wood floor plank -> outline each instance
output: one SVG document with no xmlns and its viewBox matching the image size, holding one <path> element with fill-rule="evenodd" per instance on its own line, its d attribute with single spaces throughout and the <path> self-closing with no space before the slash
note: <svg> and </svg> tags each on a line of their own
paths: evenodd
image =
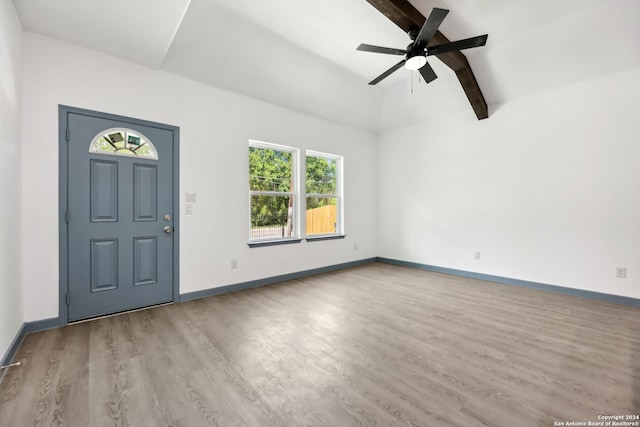
<svg viewBox="0 0 640 427">
<path fill-rule="evenodd" d="M 366 369 L 371 366 L 371 358 L 366 348 L 356 346 L 357 352 L 350 352 L 353 346 L 336 345 L 335 340 L 328 342 L 322 338 L 331 332 L 325 331 L 324 326 L 328 323 L 326 315 L 321 317 L 314 319 L 313 325 L 319 325 L 323 330 L 316 328 L 304 328 L 305 325 L 295 326 L 297 335 L 307 336 L 314 345 L 310 346 L 299 345 L 298 350 L 303 360 L 313 361 L 324 371 L 324 375 L 331 375 L 366 398 L 372 403 L 381 407 L 391 416 L 395 417 L 403 424 L 417 424 L 416 419 L 424 419 L 431 416 L 418 409 L 416 412 L 412 401 L 397 391 L 393 393 L 393 387 L 386 387 L 385 393 L 391 392 L 395 395 L 389 403 L 385 402 L 380 396 L 367 390 L 372 389 L 384 389 L 381 384 L 377 384 L 370 379 L 374 375 Z M 347 365 L 342 359 L 346 357 L 352 362 Z M 319 351 L 324 353 L 322 357 L 317 357 Z M 269 303 L 264 303 L 260 305 L 263 309 Z M 272 340 L 269 342 L 281 342 L 278 340 Z M 280 327 L 281 330 L 286 328 Z"/>
<path fill-rule="evenodd" d="M 546 426 L 558 421 L 596 421 L 599 414 L 640 414 L 640 309 L 632 307 L 390 265 L 372 264 L 209 298 L 133 312 L 28 335 L 14 358 L 23 364 L 10 369 L 0 387 L 0 425 L 16 426 L 299 426 Z"/>
<path fill-rule="evenodd" d="M 346 355 L 350 365 L 356 370 L 357 381 L 370 381 L 362 390 L 382 390 L 387 394 L 387 398 L 392 397 L 397 398 L 397 402 L 405 403 L 403 412 L 397 407 L 384 408 L 401 418 L 419 404 L 412 396 L 429 395 L 424 388 L 409 386 L 401 380 L 402 375 L 387 374 L 386 366 L 393 365 L 395 360 L 403 356 L 407 349 L 400 349 L 394 353 L 385 354 L 385 349 L 389 350 L 387 343 L 383 341 L 377 342 L 373 345 L 369 342 L 362 342 L 359 336 L 354 336 L 350 341 L 349 345 L 341 349 L 341 353 Z M 422 403 L 427 409 L 418 413 L 418 419 L 430 420 L 439 425 L 448 425 L 449 421 L 447 415 L 450 411 L 459 409 L 459 407 L 452 407 L 448 405 L 433 405 L 438 399 L 429 399 L 427 404 Z M 391 371 L 401 372 L 406 371 L 406 365 L 402 366 L 395 366 Z M 379 397 L 372 396 L 370 392 L 366 393 L 375 401 L 381 401 Z M 469 384 L 459 388 L 465 395 Z M 375 376 L 368 368 L 372 366 L 377 367 Z M 369 326 L 363 324 L 361 329 L 365 334 Z M 438 392 L 443 393 L 443 386 L 440 382 Z M 353 348 L 360 349 L 358 353 L 349 352 Z M 408 389 L 412 390 L 412 394 L 402 393 Z M 356 364 L 351 360 L 357 360 L 362 363 Z M 410 419 L 404 421 L 414 423 Z M 327 334 L 321 334 L 320 339 Z M 502 413 L 507 413 L 505 408 Z"/>
<path fill-rule="evenodd" d="M 259 351 L 258 357 L 246 357 L 249 353 L 244 346 L 236 346 L 239 341 L 235 338 L 230 329 L 221 322 L 211 321 L 211 317 L 201 314 L 200 332 L 204 337 L 213 354 L 223 359 L 249 383 L 270 408 L 280 414 L 278 425 L 327 425 L 326 420 L 320 419 L 316 415 L 300 409 L 300 407 L 294 404 L 295 398 L 303 398 L 303 401 L 319 400 L 320 396 L 315 390 L 301 387 L 296 383 L 290 384 L 283 381 L 279 374 L 287 374 L 289 370 L 281 368 L 282 358 L 270 351 Z"/>
<path fill-rule="evenodd" d="M 54 413 L 55 425 L 66 425 L 70 426 L 79 425 L 90 426 L 90 414 L 88 402 L 89 396 L 89 330 L 89 324 L 77 324 L 64 329 L 64 348 L 60 355 L 60 366 L 52 393 L 54 397 Z"/>
<path fill-rule="evenodd" d="M 233 324 L 230 317 L 225 316 L 225 304 L 215 307 L 215 314 L 226 330 L 232 331 L 237 337 L 241 337 L 243 345 L 233 358 L 241 364 L 248 362 L 252 364 L 258 364 L 269 373 L 274 380 L 278 381 L 282 389 L 287 389 L 290 396 L 295 396 L 297 405 L 304 405 L 305 409 L 308 402 L 314 405 L 323 406 L 327 392 L 332 393 L 335 389 L 327 385 L 330 380 L 326 373 L 309 363 L 308 359 L 300 357 L 299 351 L 288 344 L 281 344 L 275 352 L 266 343 L 262 327 L 270 327 L 267 323 L 261 322 L 257 324 L 251 321 L 250 326 L 245 330 Z M 339 404 L 336 408 L 330 419 L 326 420 L 327 424 L 332 424 L 345 418 L 349 418 L 365 425 L 373 425 L 372 419 L 367 419 L 367 413 L 359 406 L 353 403 L 353 399 L 361 399 L 361 396 L 354 396 L 346 392 L 337 395 Z"/>
<path fill-rule="evenodd" d="M 168 317 L 164 317 L 167 322 L 164 326 L 165 330 L 170 332 L 169 336 L 177 338 L 175 343 L 168 342 L 163 344 L 173 361 L 176 370 L 181 379 L 190 399 L 190 403 L 200 414 L 205 425 L 229 425 L 246 426 L 237 409 L 243 409 L 245 413 L 252 412 L 244 407 L 233 402 L 239 392 L 251 396 L 251 390 L 247 390 L 242 381 L 226 365 L 224 360 L 217 358 L 214 352 L 207 352 L 203 355 L 201 340 L 187 329 L 181 328 L 183 321 L 178 324 L 173 324 Z M 172 307 L 173 315 L 179 315 L 180 307 Z M 212 370 L 208 370 L 209 364 L 216 367 Z M 256 399 L 250 399 L 251 404 Z"/>
</svg>

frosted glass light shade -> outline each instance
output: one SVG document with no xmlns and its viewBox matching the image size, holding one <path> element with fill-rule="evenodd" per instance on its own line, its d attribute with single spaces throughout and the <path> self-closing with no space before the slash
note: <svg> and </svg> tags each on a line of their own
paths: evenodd
<svg viewBox="0 0 640 427">
<path fill-rule="evenodd" d="M 406 60 L 405 67 L 410 70 L 417 70 L 419 69 L 426 64 L 427 61 L 425 56 L 416 55 Z"/>
</svg>

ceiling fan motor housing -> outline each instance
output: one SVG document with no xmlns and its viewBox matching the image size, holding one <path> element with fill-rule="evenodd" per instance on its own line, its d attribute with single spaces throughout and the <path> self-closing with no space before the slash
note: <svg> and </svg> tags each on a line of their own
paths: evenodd
<svg viewBox="0 0 640 427">
<path fill-rule="evenodd" d="M 416 45 L 412 43 L 407 46 L 406 51 L 407 51 L 406 56 L 405 58 L 408 60 L 413 57 L 416 56 L 426 56 L 426 43 L 420 43 Z"/>
<path fill-rule="evenodd" d="M 410 44 L 407 48 L 405 67 L 410 70 L 418 70 L 424 66 L 427 63 L 425 49 L 427 43 L 419 43 L 416 45 Z"/>
</svg>

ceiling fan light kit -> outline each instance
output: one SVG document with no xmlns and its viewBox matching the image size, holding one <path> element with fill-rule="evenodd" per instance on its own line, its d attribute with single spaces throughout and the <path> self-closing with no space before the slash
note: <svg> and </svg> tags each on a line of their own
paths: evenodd
<svg viewBox="0 0 640 427">
<path fill-rule="evenodd" d="M 408 36 L 412 39 L 412 43 L 408 45 L 406 49 L 399 49 L 376 46 L 365 44 L 358 46 L 357 50 L 370 52 L 405 56 L 405 59 L 396 64 L 392 67 L 370 82 L 369 85 L 375 85 L 404 65 L 406 69 L 419 71 L 426 83 L 429 83 L 437 78 L 437 76 L 427 61 L 427 56 L 437 55 L 485 45 L 488 35 L 484 35 L 471 38 L 430 47 L 427 50 L 427 45 L 436 32 L 449 11 L 445 9 L 434 8 L 422 27 L 419 32 L 415 31 L 410 31 Z"/>
<path fill-rule="evenodd" d="M 408 70 L 416 71 L 423 67 L 427 62 L 426 56 L 418 55 L 413 55 L 415 56 L 408 57 L 406 60 L 405 64 L 405 68 L 410 69 Z"/>
</svg>

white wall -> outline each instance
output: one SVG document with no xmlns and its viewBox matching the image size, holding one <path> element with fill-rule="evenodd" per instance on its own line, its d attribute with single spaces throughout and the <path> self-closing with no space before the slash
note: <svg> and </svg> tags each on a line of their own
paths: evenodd
<svg viewBox="0 0 640 427">
<path fill-rule="evenodd" d="M 23 296 L 20 270 L 21 256 L 21 236 L 20 231 L 21 209 L 20 184 L 20 160 L 21 156 L 20 137 L 20 94 L 22 63 L 22 29 L 11 0 L 1 0 L 0 5 L 0 140 L 2 144 L 2 153 L 0 157 L 0 197 L 2 204 L 0 211 L 0 271 L 0 361 L 23 323 Z"/>
<path fill-rule="evenodd" d="M 640 298 L 640 123 L 640 69 L 636 68 L 500 105 L 487 120 L 478 121 L 468 116 L 451 116 L 417 126 L 383 134 L 379 137 L 379 230 L 380 256 L 438 266 L 613 294 Z M 627 279 L 615 279 L 615 266 L 627 266 Z M 481 260 L 473 260 L 474 251 L 481 251 Z"/>
<path fill-rule="evenodd" d="M 25 32 L 24 73 L 23 164 L 24 222 L 23 235 L 24 253 L 29 255 L 23 271 L 25 286 L 25 317 L 27 321 L 56 317 L 58 313 L 58 187 L 57 127 L 58 103 L 166 123 L 180 127 L 181 201 L 185 192 L 196 192 L 198 199 L 194 206 L 194 215 L 181 215 L 180 269 L 181 293 L 189 292 L 372 257 L 378 254 L 376 231 L 376 142 L 375 135 L 256 100 L 102 54 Z M 345 168 L 346 239 L 251 249 L 247 246 L 248 203 L 247 184 L 247 146 L 250 138 L 269 142 L 343 155 Z M 239 269 L 232 270 L 229 264 L 232 258 L 238 259 Z"/>
</svg>

